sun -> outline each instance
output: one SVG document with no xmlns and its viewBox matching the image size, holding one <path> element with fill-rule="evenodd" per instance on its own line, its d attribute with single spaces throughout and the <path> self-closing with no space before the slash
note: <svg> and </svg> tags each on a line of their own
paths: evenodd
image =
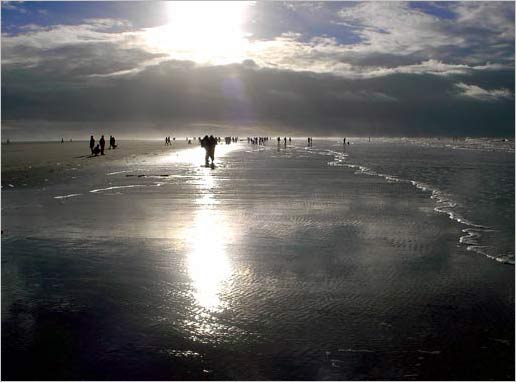
<svg viewBox="0 0 516 382">
<path fill-rule="evenodd" d="M 242 1 L 209 1 L 181 2 L 171 1 L 164 4 L 168 20 L 167 24 L 157 27 L 147 29 L 145 35 L 146 45 L 153 51 L 167 54 L 172 58 L 182 60 L 191 60 L 199 63 L 222 64 L 241 61 L 245 59 L 248 42 L 244 28 L 244 24 L 249 16 L 250 8 L 254 3 Z"/>
</svg>

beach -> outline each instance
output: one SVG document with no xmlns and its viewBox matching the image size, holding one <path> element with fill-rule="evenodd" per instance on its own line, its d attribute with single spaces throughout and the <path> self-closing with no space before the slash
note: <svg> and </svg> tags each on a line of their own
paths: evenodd
<svg viewBox="0 0 516 382">
<path fill-rule="evenodd" d="M 123 141 L 103 157 L 88 158 L 87 142 L 43 143 L 13 143 L 2 148 L 2 379 L 177 380 L 514 380 L 514 147 L 498 151 L 482 144 L 449 146 L 418 141 L 350 139 L 353 144 L 344 146 L 340 139 L 316 139 L 310 148 L 302 137 L 287 144 L 258 146 L 244 142 L 217 145 L 214 169 L 204 167 L 204 150 L 195 143 L 188 146 L 183 138 L 167 147 L 163 142 Z"/>
</svg>

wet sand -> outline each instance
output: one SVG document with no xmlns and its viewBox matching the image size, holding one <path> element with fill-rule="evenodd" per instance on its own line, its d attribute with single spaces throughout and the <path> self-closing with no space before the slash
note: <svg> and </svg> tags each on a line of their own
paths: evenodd
<svg viewBox="0 0 516 382">
<path fill-rule="evenodd" d="M 203 154 L 200 148 L 186 151 L 142 150 L 136 155 L 58 173 L 58 177 L 21 187 L 2 188 L 2 379 L 101 379 L 138 380 L 267 379 L 280 380 L 331 379 L 471 380 L 514 379 L 514 268 L 470 253 L 456 243 L 462 227 L 435 211 L 433 201 L 409 185 L 356 174 L 352 168 L 328 166 L 329 157 L 305 148 L 300 141 L 279 150 L 274 144 L 264 148 L 243 144 L 217 147 L 217 169 L 202 168 Z"/>
</svg>

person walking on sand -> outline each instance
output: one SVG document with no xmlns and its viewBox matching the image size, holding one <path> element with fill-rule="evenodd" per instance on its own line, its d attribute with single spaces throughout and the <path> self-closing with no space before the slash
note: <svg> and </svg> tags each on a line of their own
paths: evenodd
<svg viewBox="0 0 516 382">
<path fill-rule="evenodd" d="M 101 155 L 104 155 L 105 142 L 104 135 L 102 135 L 99 141 L 100 145 L 100 151 Z"/>
<path fill-rule="evenodd" d="M 110 136 L 110 138 L 109 145 L 110 143 L 109 149 L 115 149 L 116 147 L 115 141 L 115 137 L 114 136 Z"/>
<path fill-rule="evenodd" d="M 95 140 L 92 134 L 90 140 L 90 145 L 89 143 L 91 152 L 93 155 L 95 144 Z"/>
<path fill-rule="evenodd" d="M 205 165 L 208 166 L 209 164 L 209 152 L 208 143 L 209 139 L 208 135 L 205 135 L 200 141 L 201 147 L 205 149 Z"/>
<path fill-rule="evenodd" d="M 201 140 L 200 142 L 202 147 L 204 148 L 206 152 L 205 159 L 205 165 L 209 167 L 209 160 L 211 157 L 211 165 L 213 168 L 214 164 L 215 147 L 217 144 L 217 139 L 211 135 L 208 138 L 208 135 L 205 135 Z"/>
<path fill-rule="evenodd" d="M 211 158 L 211 167 L 213 168 L 215 165 L 214 166 L 215 147 L 218 143 L 216 138 L 212 135 L 211 134 L 207 141 L 207 153 L 209 158 Z M 208 159 L 207 162 L 208 164 Z"/>
</svg>

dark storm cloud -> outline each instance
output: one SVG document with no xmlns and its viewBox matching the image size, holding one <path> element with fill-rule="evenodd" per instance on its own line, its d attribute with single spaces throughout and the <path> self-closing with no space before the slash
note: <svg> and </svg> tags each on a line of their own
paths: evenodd
<svg viewBox="0 0 516 382">
<path fill-rule="evenodd" d="M 514 87 L 512 71 L 483 72 L 478 76 L 445 76 L 400 74 L 361 80 L 353 80 L 327 75 L 252 68 L 239 64 L 214 67 L 200 67 L 188 62 L 167 61 L 129 76 L 117 76 L 99 79 L 84 79 L 83 86 L 73 81 L 62 81 L 61 86 L 51 89 L 52 79 L 46 80 L 35 73 L 20 74 L 19 69 L 6 70 L 2 78 L 3 120 L 30 120 L 77 121 L 106 124 L 138 121 L 187 132 L 191 121 L 224 126 L 237 133 L 240 126 L 272 127 L 273 131 L 297 131 L 325 135 L 361 134 L 396 135 L 462 134 L 473 135 L 511 135 L 514 124 L 512 92 L 509 97 L 492 98 L 492 102 L 482 102 L 481 98 L 468 97 L 465 93 L 469 88 L 459 88 L 456 84 L 461 83 L 487 90 L 486 85 L 505 84 Z M 30 92 L 30 84 L 39 83 L 38 87 Z M 45 97 L 41 97 L 41 88 L 45 89 Z M 46 73 L 45 68 L 39 68 L 41 73 Z"/>
</svg>

